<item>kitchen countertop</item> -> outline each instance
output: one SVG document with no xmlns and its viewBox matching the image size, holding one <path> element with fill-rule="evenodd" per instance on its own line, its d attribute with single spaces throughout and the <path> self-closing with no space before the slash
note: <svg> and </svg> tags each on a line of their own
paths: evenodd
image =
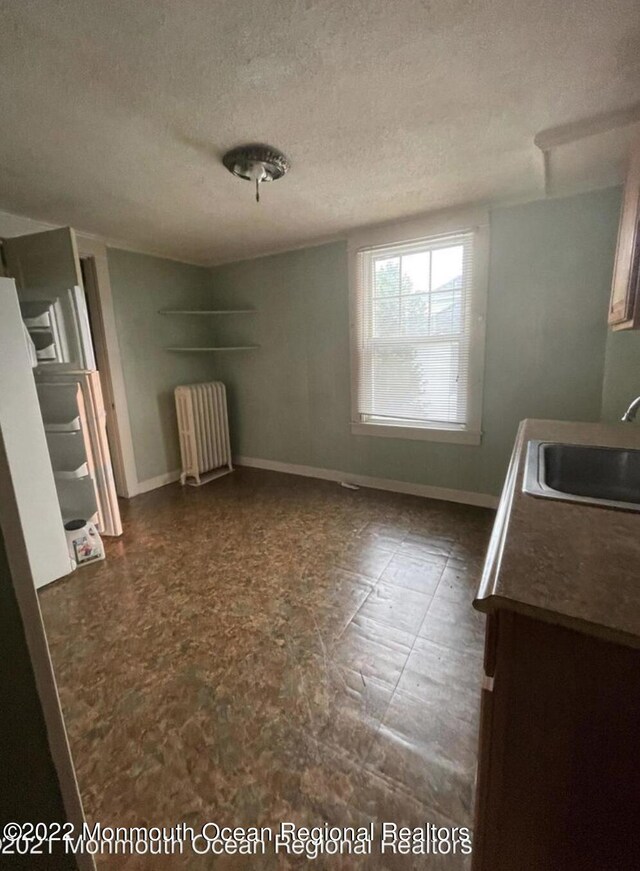
<svg viewBox="0 0 640 871">
<path fill-rule="evenodd" d="M 578 423 L 561 421 L 525 420 L 520 425 L 474 606 L 485 613 L 507 609 L 635 647 L 640 647 L 640 513 L 536 497 L 524 493 L 522 487 L 528 440 L 640 449 L 640 425 L 627 423 L 621 424 Z"/>
</svg>

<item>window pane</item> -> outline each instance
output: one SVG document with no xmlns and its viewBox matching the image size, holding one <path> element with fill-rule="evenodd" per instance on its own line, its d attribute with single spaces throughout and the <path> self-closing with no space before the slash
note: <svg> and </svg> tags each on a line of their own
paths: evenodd
<svg viewBox="0 0 640 871">
<path fill-rule="evenodd" d="M 398 336 L 400 332 L 400 298 L 396 296 L 395 298 L 380 298 L 374 300 L 374 313 L 373 336 L 376 338 L 393 338 Z"/>
<path fill-rule="evenodd" d="M 427 292 L 430 288 L 430 271 L 431 253 L 429 251 L 405 255 L 402 258 L 402 293 L 406 294 Z"/>
<path fill-rule="evenodd" d="M 462 287 L 463 257 L 463 245 L 457 245 L 450 247 L 438 249 L 432 252 L 432 280 L 431 289 L 435 291 Z"/>
<path fill-rule="evenodd" d="M 429 294 L 413 294 L 402 299 L 401 311 L 402 331 L 403 335 L 416 337 L 429 335 Z"/>
<path fill-rule="evenodd" d="M 391 417 L 423 417 L 423 393 L 422 374 L 415 348 L 408 345 L 393 348 L 379 347 L 375 349 L 372 361 L 372 382 L 373 406 L 376 415 Z"/>
<path fill-rule="evenodd" d="M 374 294 L 376 297 L 385 296 L 394 296 L 399 294 L 400 290 L 400 257 L 388 258 L 374 260 Z"/>
<path fill-rule="evenodd" d="M 449 238 L 441 237 L 380 249 L 362 250 L 359 255 L 362 268 L 358 273 L 364 283 L 359 285 L 356 315 L 358 381 L 357 409 L 360 419 L 411 426 L 460 426 L 468 423 L 471 354 L 470 319 L 467 314 L 471 304 L 471 284 L 465 270 L 471 269 L 473 233 L 461 233 Z"/>
<path fill-rule="evenodd" d="M 430 323 L 432 336 L 443 335 L 462 332 L 462 296 L 461 291 L 454 291 L 445 290 L 436 292 L 431 294 L 431 314 Z"/>
<path fill-rule="evenodd" d="M 460 344 L 456 341 L 431 344 L 389 348 L 379 347 L 374 350 L 372 360 L 372 394 L 374 414 L 381 417 L 412 420 L 458 421 L 464 413 L 459 381 Z"/>
<path fill-rule="evenodd" d="M 421 384 L 422 390 L 421 397 L 422 409 L 431 420 L 456 420 L 458 416 L 458 408 L 460 397 L 458 380 L 459 358 L 460 347 L 456 341 L 451 343 L 428 346 L 420 350 L 418 364 L 421 374 Z"/>
</svg>

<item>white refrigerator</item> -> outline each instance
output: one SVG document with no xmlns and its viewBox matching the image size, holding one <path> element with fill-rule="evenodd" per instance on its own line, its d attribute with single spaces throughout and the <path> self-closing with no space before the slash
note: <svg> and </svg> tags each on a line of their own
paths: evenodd
<svg viewBox="0 0 640 871">
<path fill-rule="evenodd" d="M 99 374 L 96 369 L 85 297 L 81 287 L 22 287 L 17 291 L 13 279 L 0 279 L 1 304 L 0 335 L 4 405 L 0 410 L 0 427 L 16 434 L 39 455 L 33 467 L 32 486 L 46 494 L 40 526 L 43 541 L 64 541 L 64 523 L 78 519 L 94 522 L 103 536 L 121 535 L 122 528 L 106 431 L 106 418 Z M 58 556 L 34 574 L 37 586 L 41 586 L 66 573 L 59 571 L 65 560 Z M 58 507 L 56 513 L 51 504 L 51 486 Z M 43 444 L 46 452 L 45 463 L 40 455 Z"/>
</svg>

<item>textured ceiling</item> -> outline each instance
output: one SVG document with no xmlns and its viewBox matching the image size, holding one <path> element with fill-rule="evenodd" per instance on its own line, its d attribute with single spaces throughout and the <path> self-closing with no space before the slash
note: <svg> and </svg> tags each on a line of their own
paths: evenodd
<svg viewBox="0 0 640 871">
<path fill-rule="evenodd" d="M 632 104 L 640 95 L 640 7 L 637 0 L 483 0 L 226 0 L 56 0 L 0 0 L 0 208 L 125 242 L 129 246 L 195 262 L 215 263 L 299 246 L 342 234 L 350 228 L 462 203 L 536 197 L 544 192 L 542 159 L 532 140 L 538 131 Z M 289 176 L 264 188 L 258 207 L 250 185 L 229 175 L 219 162 L 224 150 L 245 141 L 266 141 L 286 151 L 293 164 Z"/>
</svg>

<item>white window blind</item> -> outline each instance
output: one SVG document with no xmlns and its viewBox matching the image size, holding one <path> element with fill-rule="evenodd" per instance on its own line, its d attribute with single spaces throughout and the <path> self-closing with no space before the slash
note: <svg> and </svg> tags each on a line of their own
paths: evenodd
<svg viewBox="0 0 640 871">
<path fill-rule="evenodd" d="M 469 398 L 472 315 L 471 297 L 473 284 L 474 234 L 470 231 L 427 238 L 409 243 L 365 248 L 358 251 L 355 293 L 355 338 L 354 359 L 356 418 L 360 423 L 422 428 L 465 430 L 469 424 L 470 406 Z"/>
</svg>

